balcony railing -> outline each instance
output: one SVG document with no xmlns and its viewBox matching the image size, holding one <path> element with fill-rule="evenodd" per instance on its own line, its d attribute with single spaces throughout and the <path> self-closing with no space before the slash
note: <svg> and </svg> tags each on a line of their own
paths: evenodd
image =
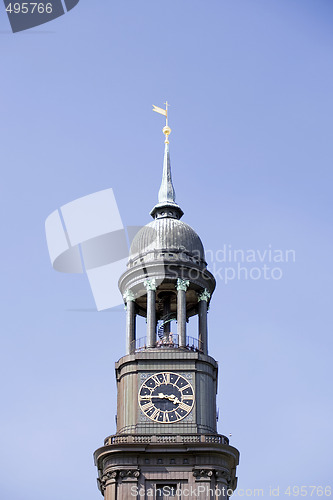
<svg viewBox="0 0 333 500">
<path fill-rule="evenodd" d="M 167 337 L 160 338 L 156 339 L 155 345 L 148 348 L 169 349 L 179 348 L 179 338 L 178 334 L 169 333 Z M 199 339 L 193 338 L 195 337 L 186 336 L 186 344 L 183 348 L 191 351 L 198 352 L 203 352 L 202 343 Z M 132 353 L 148 349 L 147 342 L 147 336 L 135 340 L 131 342 L 130 348 L 130 352 Z"/>
<path fill-rule="evenodd" d="M 182 435 L 170 434 L 160 434 L 156 435 L 150 434 L 119 434 L 107 437 L 104 441 L 105 446 L 111 445 L 130 444 L 137 443 L 154 444 L 177 443 L 181 444 L 194 443 L 209 443 L 229 445 L 229 440 L 226 436 L 218 434 L 186 434 Z"/>
</svg>

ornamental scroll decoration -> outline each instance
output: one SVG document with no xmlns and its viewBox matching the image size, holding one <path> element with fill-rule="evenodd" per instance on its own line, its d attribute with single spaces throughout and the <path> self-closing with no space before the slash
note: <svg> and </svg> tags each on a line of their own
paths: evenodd
<svg viewBox="0 0 333 500">
<path fill-rule="evenodd" d="M 117 478 L 118 474 L 118 471 L 111 471 L 103 474 L 103 476 L 99 479 L 97 479 L 98 485 L 100 490 L 103 495 L 106 488 L 106 483 L 109 482 L 115 482 Z"/>
<path fill-rule="evenodd" d="M 203 478 L 207 477 L 210 478 L 215 475 L 215 470 L 213 469 L 195 469 L 193 472 L 193 476 L 199 479 L 199 478 Z"/>
<path fill-rule="evenodd" d="M 140 470 L 136 469 L 122 469 L 124 470 L 120 470 L 119 474 L 121 478 L 131 477 L 138 478 L 140 475 Z"/>
<path fill-rule="evenodd" d="M 177 291 L 184 291 L 186 292 L 190 284 L 190 282 L 191 281 L 179 278 L 178 277 L 176 287 Z"/>
<path fill-rule="evenodd" d="M 140 473 L 141 473 L 139 469 L 120 469 L 122 470 L 117 470 L 111 471 L 104 473 L 102 477 L 99 479 L 97 479 L 100 491 L 104 494 L 107 484 L 108 483 L 112 483 L 116 482 L 118 478 L 124 479 L 129 478 L 133 478 L 137 479 L 140 475 Z"/>
<path fill-rule="evenodd" d="M 157 286 L 156 283 L 156 279 L 154 278 L 150 279 L 145 280 L 144 285 L 148 292 L 150 290 L 152 291 L 156 291 Z"/>
<path fill-rule="evenodd" d="M 215 474 L 217 478 L 226 480 L 228 487 L 231 483 L 231 478 L 232 480 L 230 473 L 226 471 L 216 471 L 216 473 Z"/>
<path fill-rule="evenodd" d="M 198 302 L 203 301 L 203 300 L 207 302 L 208 303 L 211 296 L 210 292 L 205 288 L 201 293 L 198 293 Z"/>
<path fill-rule="evenodd" d="M 127 289 L 129 290 L 126 290 L 123 296 L 123 299 L 126 304 L 129 301 L 135 301 L 135 296 L 131 289 Z"/>
<path fill-rule="evenodd" d="M 224 471 L 212 469 L 194 469 L 193 472 L 193 476 L 197 478 L 198 479 L 210 478 L 214 476 L 217 478 L 215 479 L 225 480 L 229 486 L 232 482 L 232 478 L 228 471 Z"/>
</svg>

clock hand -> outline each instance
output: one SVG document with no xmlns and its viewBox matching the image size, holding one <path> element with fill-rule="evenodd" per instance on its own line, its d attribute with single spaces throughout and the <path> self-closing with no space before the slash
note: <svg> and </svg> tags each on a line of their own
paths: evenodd
<svg viewBox="0 0 333 500">
<path fill-rule="evenodd" d="M 167 399 L 171 401 L 175 404 L 180 404 L 180 402 L 178 398 L 174 395 L 173 394 L 169 395 L 164 395 L 163 393 L 159 393 L 158 397 L 161 398 Z"/>
<path fill-rule="evenodd" d="M 160 393 L 156 395 L 147 395 L 143 396 L 143 399 L 147 399 L 160 398 L 158 399 L 168 398 L 168 396 L 163 394 L 164 393 Z"/>
<path fill-rule="evenodd" d="M 174 403 L 175 404 L 180 403 L 179 399 L 174 395 L 173 394 L 168 396 L 167 395 L 167 399 L 168 399 Z"/>
<path fill-rule="evenodd" d="M 161 399 L 167 399 L 171 401 L 175 404 L 179 404 L 182 402 L 174 395 L 166 395 L 162 393 L 160 393 L 156 395 L 148 395 L 143 397 L 146 399 L 158 398 Z"/>
</svg>

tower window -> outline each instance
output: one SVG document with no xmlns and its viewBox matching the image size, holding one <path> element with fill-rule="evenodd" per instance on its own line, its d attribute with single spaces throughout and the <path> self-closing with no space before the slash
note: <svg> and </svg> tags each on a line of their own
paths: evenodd
<svg viewBox="0 0 333 500">
<path fill-rule="evenodd" d="M 162 458 L 158 458 L 157 460 L 157 464 L 163 464 L 163 459 Z"/>
<path fill-rule="evenodd" d="M 148 464 L 150 463 L 150 459 L 146 458 L 145 459 L 145 463 Z"/>
<path fill-rule="evenodd" d="M 176 462 L 177 461 L 173 458 L 171 459 L 170 460 L 170 464 L 175 464 Z"/>
<path fill-rule="evenodd" d="M 183 463 L 184 464 L 189 464 L 189 460 L 186 458 L 184 458 Z"/>
</svg>

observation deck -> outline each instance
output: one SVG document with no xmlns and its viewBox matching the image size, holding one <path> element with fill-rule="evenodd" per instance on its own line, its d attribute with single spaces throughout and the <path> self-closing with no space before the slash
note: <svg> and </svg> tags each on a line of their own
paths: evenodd
<svg viewBox="0 0 333 500">
<path fill-rule="evenodd" d="M 183 349 L 188 350 L 194 352 L 199 352 L 204 353 L 204 348 L 203 343 L 200 339 L 189 336 L 186 336 L 186 346 L 181 346 L 179 342 L 179 335 L 171 332 L 168 337 L 164 337 L 156 339 L 154 345 L 148 345 L 148 341 L 147 336 L 142 337 L 138 339 L 133 340 L 130 345 L 130 354 L 149 349 L 166 349 L 170 350 L 175 349 Z"/>
</svg>

